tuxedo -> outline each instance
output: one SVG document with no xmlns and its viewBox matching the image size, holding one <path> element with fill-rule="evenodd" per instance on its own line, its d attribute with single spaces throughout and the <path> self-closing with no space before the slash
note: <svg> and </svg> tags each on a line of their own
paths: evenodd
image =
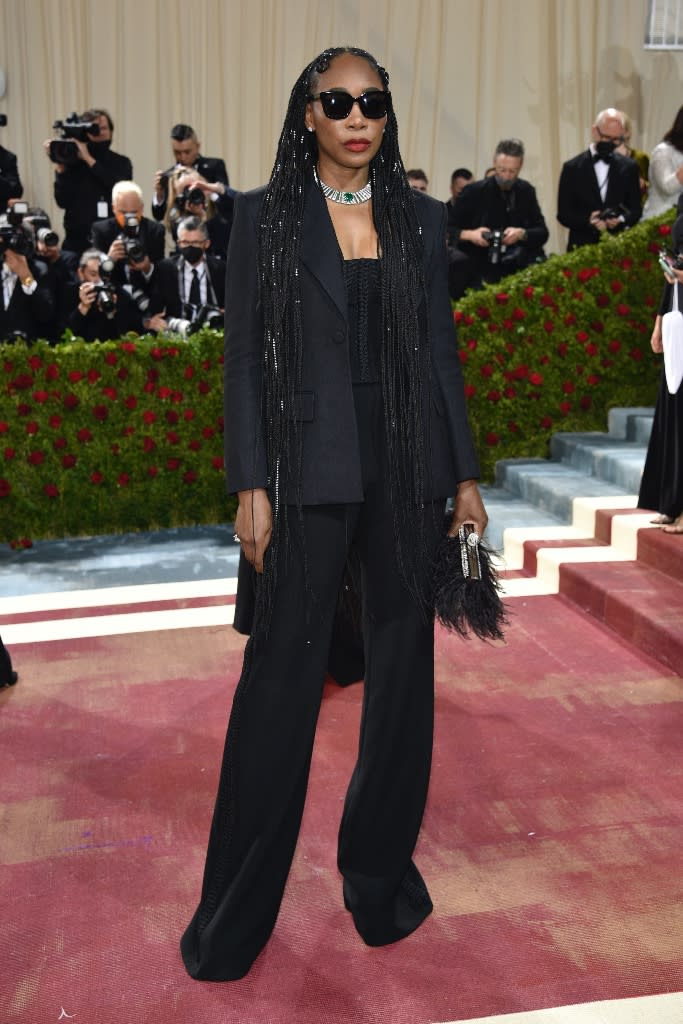
<svg viewBox="0 0 683 1024">
<path fill-rule="evenodd" d="M 55 282 L 46 265 L 37 259 L 28 261 L 30 271 L 38 285 L 32 294 L 26 295 L 17 277 L 7 308 L 5 308 L 3 290 L 0 282 L 0 342 L 7 339 L 15 332 L 20 333 L 30 340 L 47 337 L 51 334 L 56 311 Z"/>
<path fill-rule="evenodd" d="M 190 300 L 189 293 L 185 286 L 184 271 L 185 262 L 179 255 L 162 260 L 156 267 L 152 289 L 149 313 L 149 317 L 164 310 L 166 317 L 186 318 L 186 305 Z M 225 262 L 206 254 L 205 263 L 208 277 L 207 288 L 207 305 L 224 308 L 225 298 Z"/>
<path fill-rule="evenodd" d="M 82 159 L 72 166 L 66 167 L 64 171 L 55 173 L 54 194 L 56 204 L 65 210 L 63 223 L 65 235 L 62 248 L 81 254 L 88 246 L 92 224 L 99 218 L 98 204 L 105 203 L 110 217 L 112 212 L 111 197 L 113 186 L 120 180 L 132 180 L 133 172 L 131 161 L 125 156 L 108 149 L 108 143 L 91 143 L 87 147 L 96 160 L 91 169 Z"/>
<path fill-rule="evenodd" d="M 200 154 L 192 166 L 187 168 L 188 171 L 193 170 L 205 180 L 210 183 L 219 182 L 223 183 L 226 187 L 229 186 L 229 177 L 224 161 L 219 158 L 204 157 Z M 163 220 L 167 209 L 166 195 L 161 204 L 153 204 L 152 211 L 154 218 L 158 221 Z M 174 171 L 182 168 L 177 164 L 165 169 L 163 183 L 165 188 L 167 179 Z"/>
<path fill-rule="evenodd" d="M 593 244 L 599 241 L 600 231 L 589 223 L 590 215 L 597 210 L 616 208 L 623 214 L 624 222 L 613 233 L 638 223 L 642 213 L 638 167 L 635 161 L 614 152 L 609 165 L 605 199 L 601 196 L 591 148 L 563 163 L 558 190 L 558 209 L 557 218 L 561 224 L 569 229 L 568 250 L 587 244 Z"/>
<path fill-rule="evenodd" d="M 7 201 L 12 198 L 20 198 L 23 194 L 23 188 L 18 171 L 17 158 L 13 153 L 1 146 L 0 147 L 0 204 L 3 208 L 7 205 Z"/>
</svg>

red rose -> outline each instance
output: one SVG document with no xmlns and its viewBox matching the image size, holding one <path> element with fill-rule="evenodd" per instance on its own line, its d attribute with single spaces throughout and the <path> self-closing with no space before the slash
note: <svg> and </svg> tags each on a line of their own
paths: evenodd
<svg viewBox="0 0 683 1024">
<path fill-rule="evenodd" d="M 113 442 L 110 447 L 110 449 L 114 455 L 119 455 L 120 453 L 120 446 L 117 442 Z"/>
<path fill-rule="evenodd" d="M 148 380 L 143 387 L 143 392 L 150 394 L 154 393 L 156 389 L 156 385 L 152 380 Z"/>
<path fill-rule="evenodd" d="M 469 350 L 476 351 L 478 343 L 476 339 L 472 338 L 466 341 L 466 345 Z"/>
<path fill-rule="evenodd" d="M 66 469 L 73 468 L 76 464 L 77 460 L 75 456 L 71 454 L 67 454 L 62 457 L 62 466 Z"/>
<path fill-rule="evenodd" d="M 641 350 L 637 348 L 633 348 L 629 353 L 631 358 L 636 361 L 641 361 L 643 357 L 643 354 Z"/>
<path fill-rule="evenodd" d="M 118 478 L 117 482 L 119 487 L 124 487 L 128 486 L 130 479 L 129 475 L 126 473 L 121 473 Z"/>
<path fill-rule="evenodd" d="M 498 444 L 500 440 L 500 438 L 498 434 L 492 431 L 486 435 L 486 443 L 490 446 L 494 446 Z"/>
<path fill-rule="evenodd" d="M 523 364 L 513 370 L 515 380 L 521 380 L 527 378 L 529 375 L 529 367 L 525 364 Z"/>
<path fill-rule="evenodd" d="M 72 393 L 68 393 L 64 398 L 63 404 L 66 409 L 72 410 L 76 408 L 79 404 L 79 400 L 76 395 Z"/>
<path fill-rule="evenodd" d="M 552 333 L 554 330 L 554 323 L 548 320 L 544 322 L 543 327 L 546 333 Z"/>
<path fill-rule="evenodd" d="M 173 431 L 168 431 L 166 435 L 167 441 L 171 444 L 177 444 L 180 442 L 180 438 L 178 434 Z"/>
<path fill-rule="evenodd" d="M 10 447 L 6 447 L 4 451 L 4 457 L 6 461 L 10 461 L 14 458 L 16 454 L 15 449 Z"/>
<path fill-rule="evenodd" d="M 572 394 L 575 390 L 575 386 L 573 382 L 569 381 L 565 381 L 562 385 L 562 391 L 566 394 Z"/>
<path fill-rule="evenodd" d="M 604 324 L 600 321 L 593 321 L 590 325 L 593 330 L 598 333 L 602 333 L 604 330 Z"/>
<path fill-rule="evenodd" d="M 70 381 L 74 382 L 78 382 L 83 379 L 83 373 L 77 370 L 69 371 L 68 377 Z"/>
<path fill-rule="evenodd" d="M 490 322 L 487 326 L 488 332 L 491 334 L 496 334 L 498 330 L 497 324 L 494 322 Z"/>
<path fill-rule="evenodd" d="M 108 417 L 108 412 L 107 408 L 103 405 L 95 405 L 92 411 L 95 418 L 99 421 L 105 421 Z"/>
<path fill-rule="evenodd" d="M 608 348 L 610 352 L 614 353 L 618 352 L 621 348 L 621 342 L 615 339 L 608 342 Z"/>
<path fill-rule="evenodd" d="M 484 320 L 489 318 L 491 314 L 488 308 L 484 306 L 477 307 L 477 314 L 480 319 Z"/>
<path fill-rule="evenodd" d="M 158 389 L 158 394 L 159 398 L 163 400 L 169 398 L 172 393 L 172 389 L 167 386 L 160 386 Z"/>
<path fill-rule="evenodd" d="M 565 343 L 560 343 L 557 347 L 557 351 L 559 356 L 563 358 L 566 357 L 568 350 L 568 345 Z"/>
<path fill-rule="evenodd" d="M 143 414 L 143 423 L 150 424 L 155 422 L 157 417 L 155 413 L 150 410 L 146 410 Z"/>
<path fill-rule="evenodd" d="M 461 364 L 465 364 L 468 360 L 468 353 L 460 348 L 458 351 L 458 356 Z"/>
<path fill-rule="evenodd" d="M 33 400 L 39 404 L 43 404 L 47 401 L 49 397 L 49 392 L 42 390 L 33 392 Z"/>
<path fill-rule="evenodd" d="M 525 319 L 525 314 L 524 310 L 518 307 L 515 307 L 512 312 L 512 319 L 516 321 L 521 321 Z"/>
<path fill-rule="evenodd" d="M 147 380 L 155 382 L 159 380 L 159 373 L 158 369 L 154 368 L 149 368 L 147 372 Z"/>
<path fill-rule="evenodd" d="M 210 439 L 214 436 L 215 432 L 213 428 L 209 426 L 207 426 L 202 429 L 202 435 L 206 440 Z"/>
<path fill-rule="evenodd" d="M 609 368 L 613 365 L 614 361 L 607 358 L 603 358 L 601 361 L 601 365 L 605 368 Z"/>
<path fill-rule="evenodd" d="M 100 485 L 104 480 L 104 475 L 99 471 L 93 471 L 90 476 L 91 482 L 95 485 Z"/>
<path fill-rule="evenodd" d="M 56 450 L 62 450 L 67 446 L 67 442 L 65 438 L 60 436 L 54 439 L 53 444 L 53 448 Z"/>
<path fill-rule="evenodd" d="M 221 432 L 223 432 L 224 428 L 224 417 L 221 415 L 219 415 L 216 421 L 218 427 Z"/>
<path fill-rule="evenodd" d="M 189 470 L 183 475 L 183 479 L 184 483 L 188 484 L 196 482 L 197 478 L 197 473 L 193 470 Z"/>
<path fill-rule="evenodd" d="M 502 292 L 495 294 L 495 300 L 498 304 L 502 305 L 508 302 L 509 298 L 509 294 Z"/>
<path fill-rule="evenodd" d="M 20 403 L 17 408 L 17 412 L 19 416 L 23 417 L 29 415 L 33 411 L 31 406 L 25 403 Z"/>
<path fill-rule="evenodd" d="M 511 421 L 509 422 L 508 423 L 508 428 L 510 432 L 515 433 L 519 432 L 519 426 L 516 422 L 512 421 Z"/>
<path fill-rule="evenodd" d="M 537 372 L 534 372 L 529 375 L 529 381 L 533 386 L 538 387 L 543 384 L 543 378 L 541 374 Z"/>
<path fill-rule="evenodd" d="M 46 484 L 43 489 L 46 496 L 53 499 L 59 497 L 59 491 L 57 487 L 53 484 Z"/>
<path fill-rule="evenodd" d="M 613 280 L 610 285 L 611 291 L 615 294 L 619 294 L 623 289 L 623 285 L 621 281 L 617 280 Z"/>
<path fill-rule="evenodd" d="M 9 428 L 9 424 L 5 421 L 0 421 L 0 434 L 8 432 Z"/>
<path fill-rule="evenodd" d="M 166 464 L 167 468 L 172 471 L 177 470 L 181 464 L 181 460 L 177 458 L 168 458 Z"/>
<path fill-rule="evenodd" d="M 172 402 L 177 403 L 175 404 L 181 403 L 184 399 L 184 395 L 181 391 L 176 391 L 172 393 L 171 398 Z"/>
<path fill-rule="evenodd" d="M 621 303 L 616 306 L 616 310 L 617 314 L 621 316 L 627 316 L 630 312 L 630 307 L 623 303 Z"/>
<path fill-rule="evenodd" d="M 461 322 L 463 314 L 460 310 L 454 310 L 453 315 L 454 321 L 457 326 L 460 322 Z"/>
<path fill-rule="evenodd" d="M 79 442 L 83 443 L 87 443 L 93 440 L 93 436 L 91 432 L 88 428 L 81 428 L 77 433 L 77 438 Z"/>
<path fill-rule="evenodd" d="M 14 370 L 14 364 L 9 361 L 5 361 L 3 365 L 4 370 L 6 374 L 11 375 Z"/>
<path fill-rule="evenodd" d="M 567 401 L 560 402 L 560 409 L 563 415 L 567 416 L 571 410 L 571 402 Z"/>
<path fill-rule="evenodd" d="M 492 376 L 494 369 L 492 365 L 488 363 L 481 367 L 480 372 L 483 377 L 488 378 Z"/>
<path fill-rule="evenodd" d="M 219 470 L 223 470 L 223 458 L 220 456 L 216 456 L 212 458 L 212 465 L 214 469 Z"/>
<path fill-rule="evenodd" d="M 158 473 L 158 467 L 154 465 L 150 465 L 147 470 L 148 475 L 151 477 L 155 477 Z"/>
<path fill-rule="evenodd" d="M 584 331 L 579 331 L 576 335 L 576 340 L 582 344 L 589 340 L 589 334 Z"/>
<path fill-rule="evenodd" d="M 166 414 L 166 419 L 169 425 L 176 425 L 179 421 L 179 414 L 174 410 L 169 410 Z"/>
<path fill-rule="evenodd" d="M 122 436 L 126 437 L 135 434 L 136 430 L 135 426 L 129 425 L 124 428 L 122 432 Z"/>
<path fill-rule="evenodd" d="M 633 262 L 630 258 L 626 257 L 620 262 L 621 268 L 627 271 L 631 269 L 633 265 Z"/>
<path fill-rule="evenodd" d="M 107 352 L 105 356 L 105 361 L 107 364 L 112 366 L 117 364 L 118 360 L 117 356 L 115 352 Z"/>
<path fill-rule="evenodd" d="M 207 360 L 202 361 L 201 365 L 204 370 L 207 371 L 211 369 L 212 364 L 210 360 L 206 359 Z"/>
<path fill-rule="evenodd" d="M 517 393 L 515 389 L 511 386 L 507 386 L 504 391 L 505 398 L 511 399 L 515 398 Z"/>
<path fill-rule="evenodd" d="M 594 386 L 598 384 L 600 380 L 599 376 L 595 374 L 587 375 L 586 381 L 589 385 Z"/>
<path fill-rule="evenodd" d="M 118 394 L 116 389 L 109 386 L 104 386 L 102 390 L 103 395 L 113 401 L 117 399 Z"/>
<path fill-rule="evenodd" d="M 198 389 L 201 394 L 208 394 L 210 390 L 210 385 L 205 380 L 201 380 L 198 385 Z"/>
<path fill-rule="evenodd" d="M 540 302 L 542 306 L 547 307 L 555 307 L 555 301 L 553 297 L 548 293 L 544 293 L 541 298 Z"/>
<path fill-rule="evenodd" d="M 544 354 L 540 356 L 539 361 L 541 365 L 547 365 L 550 357 L 545 353 Z"/>
<path fill-rule="evenodd" d="M 193 366 L 187 366 L 184 371 L 184 375 L 185 379 L 191 379 L 194 375 L 195 371 Z"/>
<path fill-rule="evenodd" d="M 164 352 L 160 347 L 155 347 L 150 350 L 150 354 L 153 359 L 158 360 L 162 359 L 164 356 Z"/>
<path fill-rule="evenodd" d="M 505 318 L 503 321 L 503 325 L 504 329 L 510 331 L 514 329 L 514 324 L 513 320 L 509 318 Z"/>
<path fill-rule="evenodd" d="M 122 381 L 125 381 L 129 376 L 129 372 L 127 368 L 121 366 L 117 372 L 117 378 Z"/>
<path fill-rule="evenodd" d="M 32 465 L 41 465 L 43 462 L 45 457 L 43 452 L 40 450 L 33 450 L 27 457 L 27 461 Z"/>
<path fill-rule="evenodd" d="M 26 430 L 27 434 L 32 435 L 37 434 L 39 430 L 39 426 L 37 422 L 33 421 L 29 421 L 26 425 Z"/>
<path fill-rule="evenodd" d="M 183 418 L 187 421 L 192 421 L 195 417 L 195 411 L 192 409 L 186 409 L 183 414 Z"/>
<path fill-rule="evenodd" d="M 534 291 L 534 286 L 528 285 L 524 290 L 523 294 L 524 294 L 525 298 L 529 299 L 533 297 Z"/>
<path fill-rule="evenodd" d="M 11 492 L 11 487 L 10 482 L 3 478 L 0 478 L 0 498 L 7 497 Z"/>
<path fill-rule="evenodd" d="M 133 410 L 137 407 L 138 403 L 138 399 L 133 395 L 129 395 L 125 400 L 125 404 L 128 409 Z"/>
<path fill-rule="evenodd" d="M 132 353 L 136 351 L 136 344 L 132 342 L 124 342 L 119 345 L 121 351 Z"/>
<path fill-rule="evenodd" d="M 540 422 L 540 426 L 544 429 L 550 429 L 553 424 L 553 419 L 549 416 L 544 416 Z"/>
<path fill-rule="evenodd" d="M 38 356 L 31 356 L 28 360 L 28 364 L 33 371 L 36 371 L 42 367 L 43 365 L 42 359 Z"/>
<path fill-rule="evenodd" d="M 53 415 L 48 419 L 49 426 L 53 429 L 58 429 L 61 425 L 62 421 L 62 417 L 58 415 Z"/>
<path fill-rule="evenodd" d="M 143 450 L 146 452 L 150 452 L 156 448 L 156 442 L 149 436 L 144 436 L 143 439 Z"/>
<path fill-rule="evenodd" d="M 188 444 L 188 448 L 193 451 L 198 451 L 202 448 L 201 442 L 197 439 L 192 439 Z"/>
<path fill-rule="evenodd" d="M 605 308 L 609 305 L 610 299 L 606 294 L 602 293 L 596 297 L 596 302 L 597 306 L 601 308 Z"/>
<path fill-rule="evenodd" d="M 464 390 L 466 399 L 470 399 L 476 394 L 476 388 L 470 384 L 466 384 Z"/>
<path fill-rule="evenodd" d="M 19 374 L 11 383 L 12 387 L 17 390 L 26 390 L 33 387 L 34 383 L 34 377 L 28 374 Z"/>
<path fill-rule="evenodd" d="M 667 224 L 659 225 L 658 230 L 660 236 L 667 236 L 671 234 L 671 226 Z"/>
<path fill-rule="evenodd" d="M 487 399 L 493 402 L 498 402 L 502 398 L 500 391 L 496 390 L 490 390 L 487 395 Z"/>
<path fill-rule="evenodd" d="M 566 279 L 567 278 L 571 278 L 573 272 L 569 269 L 563 269 L 562 272 Z"/>
<path fill-rule="evenodd" d="M 475 321 L 475 317 L 471 314 L 466 314 L 463 319 L 463 323 L 467 326 L 471 326 Z M 223 355 L 222 352 L 219 358 L 219 362 L 223 363 Z"/>
<path fill-rule="evenodd" d="M 585 350 L 588 355 L 593 356 L 597 355 L 598 351 L 598 345 L 592 342 L 585 346 Z"/>
<path fill-rule="evenodd" d="M 48 380 L 54 380 L 58 379 L 59 375 L 59 367 L 53 363 L 48 365 L 45 371 L 45 375 Z"/>
<path fill-rule="evenodd" d="M 577 320 L 576 314 L 570 313 L 565 316 L 564 323 L 567 326 L 571 326 L 575 324 Z"/>
<path fill-rule="evenodd" d="M 583 410 L 586 411 L 590 408 L 592 404 L 592 400 L 590 396 L 582 396 L 580 400 L 580 405 Z"/>
</svg>

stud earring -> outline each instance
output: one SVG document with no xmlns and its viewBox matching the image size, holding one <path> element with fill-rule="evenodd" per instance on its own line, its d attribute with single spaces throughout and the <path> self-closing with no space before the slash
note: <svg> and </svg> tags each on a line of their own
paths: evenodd
<svg viewBox="0 0 683 1024">
<path fill-rule="evenodd" d="M 309 132 L 313 132 L 314 130 L 312 126 L 306 126 L 308 131 Z"/>
</svg>

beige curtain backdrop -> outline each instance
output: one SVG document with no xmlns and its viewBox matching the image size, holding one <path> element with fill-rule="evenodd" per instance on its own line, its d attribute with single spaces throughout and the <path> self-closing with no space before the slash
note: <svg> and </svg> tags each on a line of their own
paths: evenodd
<svg viewBox="0 0 683 1024">
<path fill-rule="evenodd" d="M 406 166 L 422 166 L 429 176 L 432 195 L 447 199 L 451 170 L 463 164 L 481 176 L 500 137 L 515 135 L 523 138 L 528 152 L 523 173 L 536 187 L 551 233 L 550 250 L 564 249 L 564 233 L 555 220 L 557 182 L 562 162 L 586 147 L 596 111 L 611 104 L 628 111 L 634 122 L 633 143 L 649 151 L 659 141 L 683 101 L 683 53 L 645 51 L 643 45 L 647 0 L 294 0 L 0 0 L 0 64 L 8 79 L 0 110 L 8 115 L 9 127 L 0 128 L 0 143 L 17 153 L 28 201 L 48 208 L 58 229 L 62 218 L 52 199 L 52 169 L 42 147 L 54 120 L 92 105 L 108 107 L 115 121 L 114 148 L 132 158 L 135 176 L 149 200 L 155 170 L 170 165 L 169 128 L 178 121 L 191 123 L 198 131 L 204 154 L 225 157 L 233 186 L 246 190 L 268 179 L 290 88 L 304 65 L 326 46 L 350 43 L 368 48 L 389 70 Z"/>
</svg>

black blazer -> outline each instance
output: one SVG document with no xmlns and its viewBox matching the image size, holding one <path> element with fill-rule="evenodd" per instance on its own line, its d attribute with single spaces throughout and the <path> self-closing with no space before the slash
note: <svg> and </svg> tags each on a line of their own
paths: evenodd
<svg viewBox="0 0 683 1024">
<path fill-rule="evenodd" d="M 20 198 L 23 194 L 23 187 L 19 177 L 17 159 L 13 153 L 1 146 L 0 147 L 0 203 L 4 208 L 9 198 Z"/>
<path fill-rule="evenodd" d="M 591 212 L 609 207 L 622 207 L 625 223 L 613 233 L 638 223 L 642 213 L 638 166 L 633 160 L 614 153 L 610 167 L 606 196 L 604 202 L 600 194 L 590 149 L 563 163 L 558 190 L 558 209 L 557 218 L 561 224 L 569 229 L 568 251 L 578 246 L 599 242 L 600 232 L 589 223 Z"/>
<path fill-rule="evenodd" d="M 147 315 L 151 316 L 165 309 L 167 317 L 184 317 L 184 297 L 181 292 L 182 287 L 180 273 L 181 267 L 179 255 L 162 260 L 155 268 L 149 311 Z M 223 310 L 225 302 L 225 262 L 217 259 L 209 254 L 206 258 L 209 279 L 214 291 L 215 304 Z M 209 294 L 208 305 L 214 304 Z"/>
<path fill-rule="evenodd" d="M 146 217 L 142 217 L 140 224 L 139 237 L 140 243 L 154 264 L 164 259 L 165 241 L 165 230 L 163 226 Z M 107 219 L 96 221 L 91 227 L 91 240 L 94 247 L 103 252 L 107 253 L 111 245 L 122 232 L 115 218 L 111 217 Z"/>
<path fill-rule="evenodd" d="M 229 187 L 229 176 L 224 161 L 220 158 L 205 157 L 200 155 L 190 169 L 194 170 L 209 183 L 213 183 L 219 181 Z M 161 222 L 165 215 L 167 206 L 166 197 L 161 204 L 152 206 L 152 212 L 155 219 Z M 163 173 L 169 176 L 174 170 L 178 169 L 177 165 L 173 165 Z"/>
<path fill-rule="evenodd" d="M 300 413 L 303 424 L 302 498 L 304 504 L 352 503 L 363 499 L 359 445 L 351 379 L 346 297 L 340 251 L 323 195 L 311 180 L 307 188 L 302 227 L 300 282 L 303 329 L 303 359 Z M 263 350 L 263 326 L 258 304 L 256 249 L 259 214 L 264 194 L 263 188 L 237 196 L 227 263 L 225 329 L 225 460 L 229 491 L 269 487 L 270 472 L 265 454 L 261 401 Z M 419 193 L 413 193 L 424 242 L 424 267 L 428 308 L 422 310 L 422 323 L 429 319 L 431 376 L 424 383 L 425 435 L 430 439 L 425 458 L 425 497 L 436 498 L 454 494 L 458 481 L 478 477 L 479 469 L 467 419 L 462 377 L 447 283 L 446 212 L 444 204 Z M 424 327 L 418 340 L 427 353 Z M 295 500 L 292 492 L 285 499 Z"/>
<path fill-rule="evenodd" d="M 31 273 L 37 283 L 37 287 L 32 294 L 26 296 L 17 278 L 7 310 L 0 301 L 0 341 L 6 340 L 15 332 L 20 332 L 30 340 L 34 340 L 50 336 L 56 311 L 55 280 L 43 260 L 29 260 L 28 265 Z"/>
</svg>

